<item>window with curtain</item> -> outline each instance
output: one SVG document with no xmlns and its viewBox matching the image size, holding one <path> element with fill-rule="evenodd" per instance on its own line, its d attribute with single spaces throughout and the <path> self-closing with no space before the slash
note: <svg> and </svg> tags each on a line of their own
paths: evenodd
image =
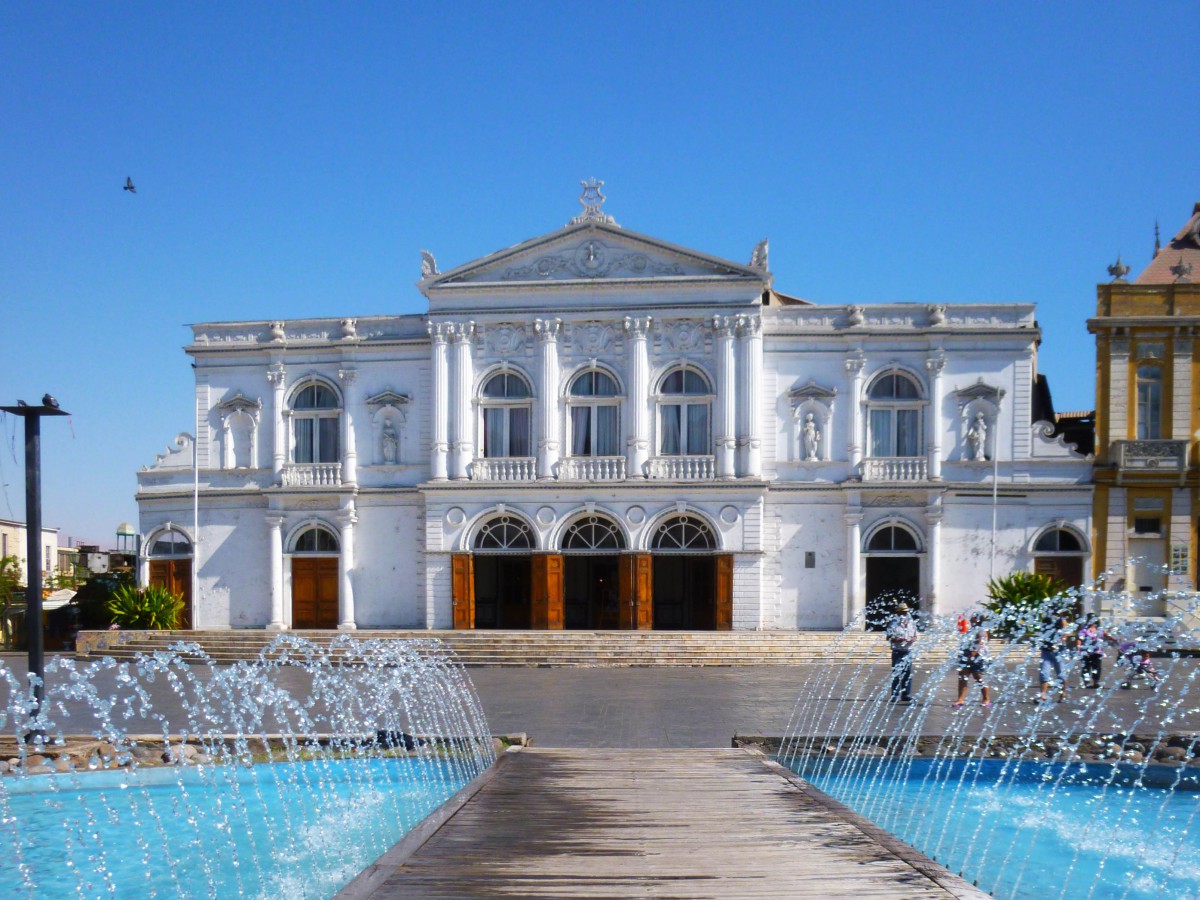
<svg viewBox="0 0 1200 900">
<path fill-rule="evenodd" d="M 1155 365 L 1144 365 L 1137 368 L 1137 439 L 1142 440 L 1155 440 L 1161 438 L 1162 387 L 1162 368 Z"/>
<path fill-rule="evenodd" d="M 483 455 L 488 458 L 519 457 L 532 457 L 531 423 L 532 419 L 532 394 L 528 384 L 521 376 L 513 373 L 499 373 L 488 380 L 483 387 L 481 394 L 484 432 Z"/>
<path fill-rule="evenodd" d="M 907 375 L 892 373 L 878 378 L 868 390 L 868 424 L 870 457 L 915 457 L 921 455 L 921 423 L 924 406 L 917 386 Z"/>
<path fill-rule="evenodd" d="M 619 418 L 620 398 L 617 383 L 610 375 L 598 370 L 591 370 L 581 373 L 572 381 L 568 396 L 570 436 L 569 447 L 572 456 L 615 456 L 621 453 L 619 438 Z"/>
<path fill-rule="evenodd" d="M 678 455 L 706 455 L 712 452 L 709 426 L 712 397 L 709 384 L 701 374 L 691 369 L 679 369 L 668 374 L 663 380 L 659 396 L 660 454 L 665 456 Z"/>
<path fill-rule="evenodd" d="M 324 384 L 311 384 L 302 388 L 295 396 L 292 407 L 293 447 L 293 462 L 300 464 L 337 462 L 340 457 L 339 445 L 340 409 L 337 395 Z"/>
</svg>

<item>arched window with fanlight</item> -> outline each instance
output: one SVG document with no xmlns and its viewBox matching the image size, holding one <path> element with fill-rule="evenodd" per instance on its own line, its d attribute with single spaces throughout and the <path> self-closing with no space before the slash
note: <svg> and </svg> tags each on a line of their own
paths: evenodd
<svg viewBox="0 0 1200 900">
<path fill-rule="evenodd" d="M 468 563 L 468 573 L 460 576 L 471 580 L 474 589 L 467 596 L 455 596 L 458 627 L 489 628 L 530 628 L 532 623 L 531 554 L 537 543 L 533 528 L 521 517 L 504 512 L 488 518 L 479 525 L 471 544 L 472 556 Z M 465 604 L 464 610 L 457 607 Z"/>
<path fill-rule="evenodd" d="M 193 546 L 191 540 L 181 531 L 169 525 L 166 529 L 152 536 L 145 551 L 148 561 L 148 585 L 163 587 L 182 598 L 184 603 L 180 618 L 179 628 L 192 628 L 192 576 Z"/>
<path fill-rule="evenodd" d="M 570 522 L 562 533 L 560 545 L 563 556 L 563 628 L 615 629 L 620 627 L 620 561 L 627 542 L 624 533 L 614 520 L 605 515 L 595 513 L 582 516 Z"/>
<path fill-rule="evenodd" d="M 340 614 L 340 543 L 336 534 L 324 525 L 314 524 L 297 533 L 290 544 L 291 578 L 291 625 L 297 629 L 331 629 L 338 626 Z"/>
<path fill-rule="evenodd" d="M 866 626 L 872 630 L 883 630 L 894 610 L 902 603 L 914 610 L 922 610 L 921 571 L 921 547 L 917 535 L 905 525 L 892 521 L 886 521 L 866 536 L 864 548 L 866 587 Z"/>
<path fill-rule="evenodd" d="M 656 525 L 648 543 L 652 552 L 653 626 L 657 630 L 717 630 L 727 618 L 732 625 L 732 582 L 725 616 L 719 613 L 717 583 L 717 537 L 711 525 L 698 515 L 685 513 L 666 518 Z"/>
<path fill-rule="evenodd" d="M 659 451 L 662 456 L 703 455 L 712 453 L 710 430 L 710 417 L 713 395 L 709 381 L 699 372 L 690 368 L 680 368 L 668 373 L 661 382 L 658 399 L 659 423 Z"/>
<path fill-rule="evenodd" d="M 1036 574 L 1046 575 L 1070 587 L 1077 587 L 1082 583 L 1084 566 L 1087 550 L 1080 536 L 1073 531 L 1063 527 L 1049 527 L 1038 536 L 1033 544 L 1034 570 Z"/>
<path fill-rule="evenodd" d="M 522 376 L 512 372 L 501 372 L 489 378 L 482 387 L 480 401 L 483 417 L 483 456 L 489 458 L 532 457 L 531 423 L 532 419 L 532 393 L 528 384 Z"/>
<path fill-rule="evenodd" d="M 294 394 L 291 406 L 292 432 L 292 462 L 298 464 L 332 463 L 340 460 L 340 404 L 336 393 L 324 383 L 315 382 L 303 386 Z"/>
<path fill-rule="evenodd" d="M 869 456 L 879 458 L 917 457 L 922 455 L 922 416 L 924 404 L 918 384 L 906 374 L 897 372 L 882 374 L 872 382 L 867 393 Z"/>
<path fill-rule="evenodd" d="M 616 380 L 606 372 L 599 370 L 587 370 L 579 374 L 572 380 L 568 393 L 569 421 L 570 433 L 569 437 L 570 455 L 577 457 L 614 456 L 620 454 L 619 425 L 620 393 Z"/>
</svg>

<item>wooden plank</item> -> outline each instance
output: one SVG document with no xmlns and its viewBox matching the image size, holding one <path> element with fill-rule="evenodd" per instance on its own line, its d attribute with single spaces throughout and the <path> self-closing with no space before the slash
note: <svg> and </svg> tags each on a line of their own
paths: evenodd
<svg viewBox="0 0 1200 900">
<path fill-rule="evenodd" d="M 578 750 L 529 748 L 513 754 L 417 848 L 411 838 L 372 866 L 368 892 L 361 889 L 348 897 L 409 898 L 504 896 L 573 898 L 594 897 L 684 897 L 745 898 L 815 896 L 861 900 L 987 897 L 926 857 L 859 818 L 763 756 L 740 750 Z"/>
</svg>

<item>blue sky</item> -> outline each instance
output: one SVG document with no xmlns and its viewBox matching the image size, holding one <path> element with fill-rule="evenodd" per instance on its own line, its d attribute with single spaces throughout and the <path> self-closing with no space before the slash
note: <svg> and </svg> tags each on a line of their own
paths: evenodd
<svg viewBox="0 0 1200 900">
<path fill-rule="evenodd" d="M 609 211 L 626 227 L 741 262 L 768 236 L 777 288 L 818 303 L 1036 301 L 1044 334 L 1041 362 L 1060 410 L 1093 407 L 1093 344 L 1085 325 L 1106 267 L 1120 252 L 1137 272 L 1149 260 L 1156 216 L 1167 238 L 1185 221 L 1200 193 L 1194 156 L 1200 124 L 1191 108 L 1200 11 L 1196 3 L 860 4 L 383 4 L 247 3 L 43 4 L 18 1 L 0 5 L 0 292 L 5 324 L 0 341 L 0 402 L 55 393 L 73 419 L 43 427 L 44 519 L 70 535 L 110 544 L 119 521 L 136 522 L 135 474 L 192 422 L 186 322 L 421 312 L 418 248 L 433 250 L 443 270 L 563 225 L 576 211 L 579 179 L 604 178 Z M 20 426 L 6 417 L 0 454 L 0 517 L 24 517 Z M 127 174 L 138 184 L 136 197 L 120 189 Z"/>
</svg>

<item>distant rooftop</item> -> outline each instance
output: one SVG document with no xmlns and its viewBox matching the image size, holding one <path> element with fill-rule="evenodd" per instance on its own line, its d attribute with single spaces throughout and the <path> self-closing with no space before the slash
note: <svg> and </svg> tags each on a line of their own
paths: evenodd
<svg viewBox="0 0 1200 900">
<path fill-rule="evenodd" d="M 1163 284 L 1181 282 L 1200 281 L 1200 203 L 1196 203 L 1190 219 L 1169 243 L 1156 252 L 1155 257 L 1136 280 L 1136 284 Z"/>
</svg>

